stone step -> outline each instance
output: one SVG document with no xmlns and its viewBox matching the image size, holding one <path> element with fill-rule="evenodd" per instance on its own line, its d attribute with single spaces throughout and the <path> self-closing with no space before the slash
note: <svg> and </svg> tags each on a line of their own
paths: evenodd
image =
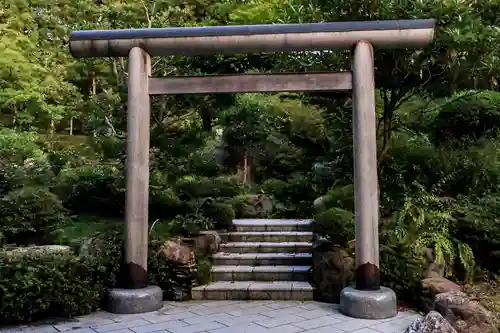
<svg viewBox="0 0 500 333">
<path fill-rule="evenodd" d="M 236 219 L 232 222 L 238 232 L 252 232 L 275 231 L 307 231 L 311 230 L 311 226 L 312 220 L 304 219 L 303 220 L 297 219 Z"/>
<path fill-rule="evenodd" d="M 221 252 L 240 253 L 310 253 L 312 250 L 312 242 L 231 242 L 229 243 L 221 244 Z"/>
<path fill-rule="evenodd" d="M 266 231 L 258 232 L 252 231 L 254 232 L 235 232 L 221 233 L 220 235 L 222 242 L 305 242 L 312 241 L 313 233 L 308 231 Z"/>
<path fill-rule="evenodd" d="M 234 253 L 218 252 L 213 255 L 214 265 L 229 265 L 264 266 L 289 265 L 311 265 L 312 255 L 311 253 Z"/>
<path fill-rule="evenodd" d="M 235 282 L 221 281 L 196 287 L 192 289 L 192 296 L 193 300 L 281 300 L 308 301 L 313 299 L 313 288 L 308 282 L 294 281 L 275 281 L 271 282 L 251 281 L 239 281 Z"/>
<path fill-rule="evenodd" d="M 213 266 L 211 271 L 213 280 L 216 281 L 309 281 L 309 272 L 310 266 L 243 266 Z"/>
</svg>

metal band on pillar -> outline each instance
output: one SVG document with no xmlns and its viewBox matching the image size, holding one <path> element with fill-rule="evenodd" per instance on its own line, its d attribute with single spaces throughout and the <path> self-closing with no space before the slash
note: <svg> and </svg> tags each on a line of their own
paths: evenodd
<svg viewBox="0 0 500 333">
<path fill-rule="evenodd" d="M 146 288 L 148 283 L 147 266 L 148 242 L 148 214 L 149 158 L 150 97 L 148 91 L 148 84 L 150 72 L 150 56 L 139 47 L 135 47 L 130 50 L 128 68 L 128 105 L 127 142 L 126 221 L 125 256 L 125 266 L 124 287 L 131 289 Z"/>
<path fill-rule="evenodd" d="M 356 290 L 380 290 L 378 224 L 378 184 L 376 146 L 375 84 L 374 73 L 374 58 L 372 45 L 366 41 L 360 41 L 355 45 L 352 71 L 353 77 L 353 131 L 354 155 L 355 203 L 356 268 Z"/>
</svg>

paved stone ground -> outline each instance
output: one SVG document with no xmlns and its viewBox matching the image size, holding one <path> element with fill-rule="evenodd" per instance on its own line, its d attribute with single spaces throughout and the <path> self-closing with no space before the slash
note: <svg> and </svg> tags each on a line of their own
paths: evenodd
<svg viewBox="0 0 500 333">
<path fill-rule="evenodd" d="M 419 315 L 412 312 L 401 312 L 394 318 L 382 320 L 365 320 L 349 318 L 339 313 L 336 305 L 314 302 L 274 301 L 195 301 L 191 302 L 166 302 L 161 310 L 144 314 L 120 315 L 103 312 L 99 312 L 77 318 L 71 321 L 52 322 L 0 329 L 1 333 L 27 332 L 32 333 L 55 333 L 59 332 L 76 333 L 195 333 L 339 333 L 344 332 L 367 333 L 396 333 L 403 332 Z"/>
</svg>

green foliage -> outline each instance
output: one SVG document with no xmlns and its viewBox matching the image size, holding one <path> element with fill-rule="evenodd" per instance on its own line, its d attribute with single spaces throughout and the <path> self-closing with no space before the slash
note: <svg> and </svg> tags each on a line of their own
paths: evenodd
<svg viewBox="0 0 500 333">
<path fill-rule="evenodd" d="M 37 144 L 37 140 L 38 136 L 34 133 L 30 132 L 19 133 L 9 129 L 0 128 L 0 195 L 5 194 L 11 190 L 30 185 L 47 185 L 51 183 L 53 176 L 50 165 L 44 152 Z"/>
<path fill-rule="evenodd" d="M 180 200 L 172 189 L 168 188 L 156 188 L 151 186 L 149 194 L 149 204 L 150 218 L 155 219 L 172 218 L 178 215 L 182 215 L 195 212 L 192 206 L 189 202 Z"/>
<path fill-rule="evenodd" d="M 191 214 L 183 216 L 179 215 L 177 216 L 169 222 L 172 234 L 177 235 L 191 236 L 196 235 L 201 231 L 205 230 L 209 230 L 214 228 L 214 224 L 213 220 L 207 217 L 197 214 Z"/>
<path fill-rule="evenodd" d="M 86 158 L 80 154 L 82 153 L 75 149 L 67 148 L 68 149 L 57 150 L 53 150 L 47 155 L 48 161 L 51 165 L 51 169 L 54 173 L 56 175 L 63 169 L 79 167 L 84 166 L 86 162 Z"/>
<path fill-rule="evenodd" d="M 209 284 L 212 280 L 212 265 L 210 260 L 206 258 L 201 258 L 198 260 L 197 275 L 197 283 L 200 285 Z"/>
<path fill-rule="evenodd" d="M 418 304 L 421 287 L 422 272 L 424 268 L 424 261 L 422 255 L 413 248 L 411 243 L 404 239 L 400 239 L 393 234 L 389 235 L 385 235 L 380 237 L 380 266 L 381 280 L 382 284 L 394 290 L 397 294 L 399 299 L 407 301 L 414 302 L 413 304 Z"/>
<path fill-rule="evenodd" d="M 452 275 L 454 267 L 457 262 L 465 270 L 466 274 L 471 274 L 474 269 L 475 261 L 473 251 L 469 245 L 454 237 L 452 232 L 455 228 L 454 208 L 453 201 L 447 198 L 442 198 L 430 195 L 420 189 L 417 195 L 406 197 L 405 202 L 401 210 L 395 213 L 383 228 L 382 234 L 389 237 L 393 236 L 400 242 L 405 241 L 418 253 L 422 253 L 423 249 L 431 247 L 434 251 L 436 262 L 445 264 L 449 269 L 449 274 Z"/>
<path fill-rule="evenodd" d="M 285 201 L 288 197 L 288 192 L 289 184 L 285 181 L 277 179 L 267 179 L 261 184 L 261 188 L 263 192 L 263 193 L 271 195 L 277 199 L 281 201 Z"/>
<path fill-rule="evenodd" d="M 233 220 L 235 217 L 235 212 L 232 206 L 228 204 L 220 202 L 212 202 L 206 204 L 202 206 L 201 210 L 201 214 L 206 217 L 214 221 L 214 225 L 215 229 L 229 229 L 232 225 Z"/>
<path fill-rule="evenodd" d="M 48 164 L 43 164 L 41 165 L 29 163 L 25 165 L 20 165 L 4 160 L 0 160 L 0 196 L 5 195 L 10 191 L 21 188 L 25 186 L 49 186 L 52 182 L 54 176 Z"/>
<path fill-rule="evenodd" d="M 351 241 L 355 239 L 354 218 L 353 213 L 337 207 L 332 207 L 323 212 L 316 215 L 313 224 L 313 232 L 318 235 L 326 237 L 334 243 L 342 246 L 346 246 Z"/>
<path fill-rule="evenodd" d="M 252 215 L 253 211 L 248 206 L 248 196 L 244 195 L 239 195 L 237 196 L 232 198 L 228 201 L 233 208 L 234 209 L 236 218 L 243 218 L 254 217 L 256 216 Z"/>
<path fill-rule="evenodd" d="M 14 230 L 29 229 L 34 238 L 29 242 L 46 242 L 65 214 L 52 190 L 72 213 L 123 217 L 125 200 L 123 171 L 126 137 L 126 65 L 122 59 L 74 60 L 63 47 L 70 31 L 82 29 L 282 23 L 373 20 L 435 17 L 438 23 L 435 43 L 416 52 L 412 49 L 378 51 L 375 55 L 377 89 L 378 145 L 381 218 L 381 267 L 385 283 L 408 297 L 417 284 L 419 248 L 430 245 L 450 266 L 454 260 L 470 272 L 472 261 L 471 248 L 479 264 L 495 271 L 499 252 L 497 211 L 500 176 L 498 132 L 498 78 L 500 73 L 496 47 L 500 43 L 498 4 L 493 1 L 443 1 L 437 7 L 435 1 L 407 2 L 389 0 L 382 3 L 339 0 L 304 2 L 300 0 L 195 1 L 178 7 L 163 1 L 153 3 L 109 1 L 97 6 L 90 1 L 73 1 L 70 5 L 52 0 L 41 2 L 0 0 L 0 200 L 7 200 L 0 210 L 14 222 L 0 219 L 4 241 L 12 239 Z M 316 216 L 316 231 L 341 244 L 353 239 L 352 103 L 346 93 L 316 93 L 304 94 L 254 94 L 203 96 L 159 96 L 152 98 L 150 166 L 150 218 L 160 220 L 166 234 L 194 234 L 203 229 L 229 226 L 231 217 L 261 217 L 310 218 L 313 214 L 312 202 L 322 194 L 326 210 Z M 303 52 L 159 59 L 153 65 L 153 76 L 225 74 L 256 72 L 350 71 L 351 53 L 347 52 Z M 168 288 L 170 270 L 161 270 L 169 263 L 151 261 L 153 281 Z M 249 189 L 231 176 L 243 170 L 245 164 L 257 194 L 248 196 Z M 273 201 L 271 209 L 263 210 L 263 201 Z M 64 145 L 58 141 L 80 141 L 79 145 Z M 53 224 L 45 211 L 55 210 Z M 69 243 L 74 234 L 60 240 Z M 45 200 L 35 201 L 36 194 Z M 120 258 L 121 249 L 113 255 Z"/>
<path fill-rule="evenodd" d="M 414 190 L 412 183 L 419 183 L 428 191 L 440 196 L 455 197 L 461 195 L 465 195 L 489 193 L 498 191 L 498 180 L 500 180 L 499 155 L 500 147 L 495 140 L 484 141 L 479 145 L 463 150 L 455 150 L 443 147 L 435 147 L 423 137 L 419 136 L 410 137 L 401 135 L 394 141 L 394 145 L 388 158 L 381 163 L 379 180 L 381 197 L 381 203 L 384 209 L 383 215 L 390 215 L 393 210 L 398 209 L 404 204 L 404 196 L 400 193 L 407 193 Z"/>
<path fill-rule="evenodd" d="M 436 118 L 434 126 L 434 135 L 435 139 L 439 144 L 460 142 L 469 146 L 473 144 L 478 140 L 485 137 L 497 137 L 497 131 L 500 127 L 500 93 L 493 91 L 472 91 L 460 95 L 456 97 L 448 103 L 444 105 Z"/>
<path fill-rule="evenodd" d="M 187 168 L 190 174 L 194 174 L 206 177 L 215 177 L 220 176 L 223 171 L 222 156 L 223 151 L 221 145 L 221 141 L 216 128 L 213 135 L 207 137 L 203 146 L 191 154 L 188 159 L 188 164 Z"/>
<path fill-rule="evenodd" d="M 0 301 L 0 321 L 4 324 L 9 324 L 25 322 L 52 317 L 70 317 L 89 313 L 98 309 L 104 296 L 108 285 L 111 281 L 109 267 L 101 264 L 95 257 L 79 257 L 65 251 L 50 251 L 52 252 L 28 250 L 18 252 L 0 251 L 0 290 L 2 294 Z M 19 299 L 24 299 L 20 303 Z"/>
<path fill-rule="evenodd" d="M 474 198 L 464 198 L 458 201 L 455 214 L 457 221 L 456 226 L 452 231 L 454 237 L 469 245 L 472 249 L 477 262 L 483 267 L 495 272 L 499 272 L 498 260 L 500 257 L 500 198 L 497 194 L 490 196 Z"/>
<path fill-rule="evenodd" d="M 194 199 L 208 197 L 232 197 L 238 195 L 243 191 L 242 187 L 235 178 L 222 176 L 221 177 L 211 178 L 192 176 L 185 176 L 176 182 L 174 188 L 180 197 Z"/>
<path fill-rule="evenodd" d="M 0 156 L 2 160 L 6 160 L 23 165 L 28 158 L 36 162 L 46 162 L 46 157 L 42 149 L 37 145 L 38 135 L 33 132 L 18 132 L 14 130 L 6 128 L 0 128 Z"/>
<path fill-rule="evenodd" d="M 23 187 L 23 188 L 11 191 L 0 199 L 0 231 L 4 236 L 7 243 L 13 243 L 22 245 L 35 244 L 46 244 L 52 241 L 54 232 L 64 225 L 67 221 L 66 211 L 58 197 L 42 187 Z"/>
<path fill-rule="evenodd" d="M 126 144 L 124 140 L 115 136 L 100 136 L 92 140 L 92 146 L 96 151 L 101 153 L 104 159 L 118 159 L 123 158 L 126 152 Z"/>
<path fill-rule="evenodd" d="M 124 203 L 125 199 L 124 190 L 124 182 L 122 173 L 118 168 L 111 165 L 88 165 L 80 167 L 62 170 L 57 177 L 57 183 L 55 187 L 55 191 L 61 198 L 65 206 L 72 211 L 81 214 L 85 214 L 105 216 L 122 216 L 124 211 Z"/>
<path fill-rule="evenodd" d="M 123 236 L 120 225 L 106 223 L 99 232 L 73 240 L 72 245 L 75 249 L 75 253 L 64 250 L 59 251 L 53 250 L 49 251 L 32 248 L 24 248 L 14 251 L 0 250 L 0 291 L 3 295 L 0 299 L 0 323 L 5 324 L 24 323 L 50 317 L 72 317 L 86 314 L 106 306 L 106 298 L 109 288 L 122 286 L 119 277 L 122 260 Z M 179 287 L 187 291 L 199 276 L 188 276 L 196 272 L 195 267 L 186 267 L 171 261 L 159 253 L 164 240 L 152 239 L 149 244 L 148 261 L 148 270 L 150 283 L 163 287 L 165 299 L 172 300 L 176 297 L 175 292 Z M 205 270 L 210 270 L 208 261 L 201 263 L 204 259 L 198 258 Z"/>
<path fill-rule="evenodd" d="M 323 205 L 327 208 L 335 207 L 339 207 L 345 210 L 350 211 L 354 211 L 354 185 L 352 184 L 342 186 L 335 186 L 331 188 L 323 198 Z"/>
<path fill-rule="evenodd" d="M 287 183 L 289 184 L 287 188 L 287 199 L 280 202 L 286 207 L 286 210 L 282 210 L 283 216 L 285 218 L 309 218 L 313 215 L 314 211 L 312 203 L 317 196 L 317 193 L 314 185 L 310 178 L 310 173 L 304 174 L 300 172 L 294 172 L 288 176 Z"/>
</svg>

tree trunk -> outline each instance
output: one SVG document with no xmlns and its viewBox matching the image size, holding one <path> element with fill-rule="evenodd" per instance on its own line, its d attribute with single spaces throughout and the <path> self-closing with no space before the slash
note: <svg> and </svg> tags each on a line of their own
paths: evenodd
<svg viewBox="0 0 500 333">
<path fill-rule="evenodd" d="M 55 124 L 53 119 L 51 119 L 50 124 L 50 136 L 53 137 L 55 132 Z"/>
<path fill-rule="evenodd" d="M 250 172 L 251 168 L 248 162 L 248 152 L 246 151 L 240 155 L 240 160 L 237 167 L 237 173 L 238 177 L 242 183 L 247 184 L 250 180 Z"/>
<path fill-rule="evenodd" d="M 96 94 L 96 79 L 94 73 L 91 74 L 92 84 L 92 96 L 95 96 Z"/>
</svg>

